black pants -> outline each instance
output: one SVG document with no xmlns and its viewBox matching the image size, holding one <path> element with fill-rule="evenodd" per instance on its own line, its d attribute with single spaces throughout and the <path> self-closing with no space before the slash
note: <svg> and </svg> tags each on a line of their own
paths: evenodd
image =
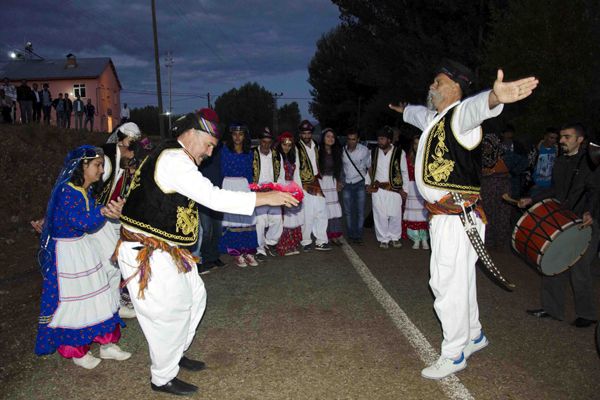
<svg viewBox="0 0 600 400">
<path fill-rule="evenodd" d="M 573 291 L 576 316 L 591 320 L 597 320 L 595 298 L 593 295 L 593 282 L 591 272 L 591 265 L 598 253 L 597 252 L 600 233 L 597 222 L 594 222 L 593 228 L 592 239 L 586 252 L 576 264 L 568 270 L 555 276 L 543 276 L 542 281 L 542 306 L 546 312 L 558 319 L 565 320 L 565 300 L 567 283 L 570 281 Z"/>
</svg>

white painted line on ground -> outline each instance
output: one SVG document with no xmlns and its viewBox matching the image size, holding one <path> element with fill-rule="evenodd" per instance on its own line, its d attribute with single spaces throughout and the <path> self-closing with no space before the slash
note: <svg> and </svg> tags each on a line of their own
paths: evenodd
<svg viewBox="0 0 600 400">
<path fill-rule="evenodd" d="M 357 272 L 361 277 L 374 296 L 388 314 L 392 321 L 406 338 L 417 353 L 425 365 L 429 365 L 435 362 L 439 358 L 439 354 L 435 351 L 428 341 L 424 336 L 408 317 L 402 309 L 374 276 L 359 256 L 343 238 L 343 244 L 342 249 Z M 454 374 L 448 377 L 438 381 L 444 393 L 451 399 L 461 400 L 474 399 L 468 390 Z"/>
</svg>

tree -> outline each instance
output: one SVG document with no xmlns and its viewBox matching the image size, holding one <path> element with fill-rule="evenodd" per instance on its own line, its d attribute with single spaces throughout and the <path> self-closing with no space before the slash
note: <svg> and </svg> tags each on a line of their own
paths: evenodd
<svg viewBox="0 0 600 400">
<path fill-rule="evenodd" d="M 133 108 L 130 112 L 130 120 L 138 125 L 143 134 L 149 136 L 160 136 L 159 121 L 159 114 L 158 107 L 154 106 L 146 106 L 142 108 Z M 164 131 L 168 133 L 168 120 L 164 119 L 165 128 Z M 172 116 L 174 121 L 178 116 Z"/>
<path fill-rule="evenodd" d="M 278 118 L 279 132 L 272 132 L 276 136 L 285 131 L 295 132 L 301 121 L 301 117 L 299 107 L 297 102 L 292 102 L 284 105 L 278 109 L 277 118 Z"/>
<path fill-rule="evenodd" d="M 425 98 L 435 68 L 443 57 L 452 58 L 472 67 L 478 66 L 485 38 L 487 34 L 491 5 L 503 4 L 504 0 L 470 0 L 462 2 L 441 2 L 437 0 L 406 1 L 390 0 L 367 1 L 357 0 L 331 0 L 340 7 L 342 24 L 322 37 L 317 44 L 317 50 L 309 67 L 309 82 L 314 88 L 312 93 L 315 99 L 310 106 L 311 111 L 322 123 L 336 127 L 360 125 L 371 133 L 384 124 L 400 123 L 398 116 L 387 110 L 386 105 L 391 101 L 405 100 L 421 104 Z"/>
<path fill-rule="evenodd" d="M 251 136 L 255 137 L 266 127 L 271 127 L 273 119 L 274 99 L 271 93 L 257 83 L 246 83 L 238 89 L 232 89 L 218 97 L 215 103 L 215 110 L 219 116 L 221 123 L 223 132 L 227 131 L 227 127 L 232 123 L 239 122 L 245 123 L 249 128 Z"/>
<path fill-rule="evenodd" d="M 491 26 L 493 33 L 487 42 L 484 58 L 484 72 L 492 81 L 498 67 L 502 67 L 508 80 L 533 75 L 540 79 L 540 85 L 529 99 L 508 107 L 503 116 L 521 130 L 538 139 L 547 126 L 560 126 L 566 122 L 580 121 L 589 127 L 599 128 L 596 116 L 600 103 L 598 88 L 600 83 L 598 73 L 600 69 L 599 49 L 600 41 L 598 18 L 599 14 L 598 3 L 593 4 L 584 0 L 574 0 L 567 2 L 555 0 L 547 0 L 542 6 L 537 2 L 511 0 L 506 12 L 495 12 Z"/>
</svg>

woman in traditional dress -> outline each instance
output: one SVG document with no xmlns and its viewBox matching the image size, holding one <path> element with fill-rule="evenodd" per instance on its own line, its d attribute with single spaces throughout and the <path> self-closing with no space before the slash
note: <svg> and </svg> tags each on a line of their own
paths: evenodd
<svg viewBox="0 0 600 400">
<path fill-rule="evenodd" d="M 95 200 L 103 170 L 103 153 L 101 149 L 90 146 L 81 146 L 68 154 L 64 166 L 51 193 L 41 234 L 40 265 L 44 279 L 42 292 L 41 307 L 35 351 L 38 355 L 50 354 L 56 350 L 63 358 L 72 358 L 76 365 L 89 369 L 96 367 L 101 361 L 89 352 L 91 343 L 96 342 L 100 344 L 100 358 L 122 360 L 128 359 L 131 354 L 120 349 L 116 344 L 120 337 L 120 326 L 124 325 L 118 315 L 119 301 L 109 281 L 110 269 L 114 269 L 99 250 L 94 238 L 104 227 L 108 218 L 118 218 L 123 202 L 112 201 L 106 206 L 97 205 Z"/>
<path fill-rule="evenodd" d="M 223 183 L 222 188 L 227 190 L 249 192 L 249 182 L 253 182 L 253 155 L 250 149 L 250 137 L 246 125 L 236 123 L 231 125 L 221 153 L 221 173 L 223 177 Z M 256 228 L 256 215 L 247 216 L 225 213 L 222 220 L 223 232 L 219 242 L 219 249 L 221 253 L 226 253 L 234 257 L 237 267 L 257 266 L 259 264 L 254 257 L 258 246 Z"/>
<path fill-rule="evenodd" d="M 342 164 L 342 148 L 339 143 L 337 136 L 331 128 L 325 128 L 322 133 L 319 151 L 319 157 L 320 185 L 326 200 L 328 217 L 327 235 L 329 240 L 335 244 L 340 245 L 340 240 L 343 235 L 342 214 L 338 193 L 342 188 L 342 183 L 341 174 L 343 169 Z"/>
<path fill-rule="evenodd" d="M 299 248 L 302 237 L 301 227 L 304 222 L 304 216 L 302 204 L 296 207 L 285 208 L 283 216 L 283 231 L 276 248 L 279 255 L 286 256 L 299 254 Z M 294 181 L 300 188 L 302 185 L 296 160 L 294 137 L 291 133 L 286 131 L 279 136 L 277 146 L 277 150 L 282 156 L 286 184 Z"/>
<path fill-rule="evenodd" d="M 408 238 L 413 241 L 412 249 L 419 249 L 420 245 L 424 249 L 429 249 L 428 238 L 428 213 L 425 207 L 425 203 L 417 188 L 415 180 L 415 157 L 419 142 L 419 136 L 414 136 L 411 141 L 407 159 L 407 166 L 409 179 L 408 186 L 407 200 L 404 212 L 403 223 L 403 234 L 404 238 Z"/>
</svg>

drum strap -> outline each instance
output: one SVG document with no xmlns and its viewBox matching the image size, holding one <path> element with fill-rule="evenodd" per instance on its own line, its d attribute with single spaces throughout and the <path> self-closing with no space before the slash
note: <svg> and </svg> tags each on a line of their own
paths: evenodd
<svg viewBox="0 0 600 400">
<path fill-rule="evenodd" d="M 496 266 L 488 253 L 480 236 L 476 228 L 475 222 L 471 213 L 464 208 L 465 201 L 462 195 L 458 193 L 452 192 L 452 197 L 455 203 L 460 204 L 463 208 L 463 212 L 459 216 L 466 233 L 478 256 L 487 270 L 491 275 L 501 286 L 510 291 L 514 289 L 515 285 L 506 280 Z"/>
</svg>

